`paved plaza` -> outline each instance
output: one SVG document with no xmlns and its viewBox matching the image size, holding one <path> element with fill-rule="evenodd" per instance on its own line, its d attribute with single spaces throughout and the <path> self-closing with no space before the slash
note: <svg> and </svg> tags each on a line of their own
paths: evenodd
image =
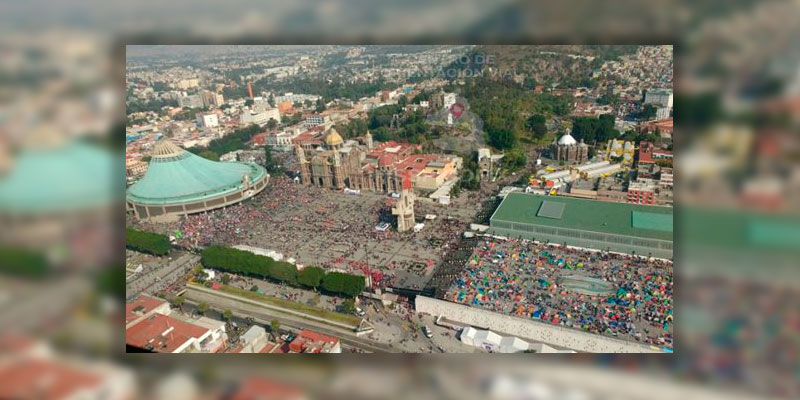
<svg viewBox="0 0 800 400">
<path fill-rule="evenodd" d="M 394 200 L 389 195 L 362 191 L 359 196 L 323 188 L 302 186 L 284 177 L 276 177 L 262 193 L 243 203 L 223 209 L 186 217 L 174 223 L 131 222 L 138 227 L 150 231 L 169 234 L 177 237 L 177 244 L 189 248 L 199 248 L 214 244 L 231 245 L 246 245 L 277 251 L 303 265 L 311 265 L 372 275 L 374 287 L 394 286 L 415 289 L 423 288 L 449 248 L 457 242 L 468 227 L 472 217 L 480 210 L 480 204 L 465 197 L 448 206 L 441 205 L 422 200 L 416 202 L 415 211 L 417 220 L 426 224 L 421 232 L 397 233 L 393 226 L 383 233 L 375 229 L 380 222 L 394 224 L 395 220 L 390 211 Z M 436 215 L 434 220 L 423 220 L 427 214 Z"/>
</svg>

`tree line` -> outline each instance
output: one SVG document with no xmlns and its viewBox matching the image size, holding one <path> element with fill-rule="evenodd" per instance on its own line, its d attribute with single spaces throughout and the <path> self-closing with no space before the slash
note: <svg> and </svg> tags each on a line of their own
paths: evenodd
<svg viewBox="0 0 800 400">
<path fill-rule="evenodd" d="M 232 151 L 240 150 L 249 148 L 248 144 L 256 134 L 260 132 L 261 128 L 255 124 L 235 130 L 234 132 L 221 138 L 210 141 L 206 148 L 196 146 L 186 149 L 195 154 L 203 156 L 207 158 L 213 159 L 215 154 L 217 159 L 219 156 Z M 208 152 L 204 156 L 203 152 Z"/>
<path fill-rule="evenodd" d="M 126 248 L 140 252 L 160 256 L 168 254 L 171 248 L 171 247 L 168 237 L 164 235 L 140 231 L 129 228 L 126 228 Z"/>
<path fill-rule="evenodd" d="M 363 276 L 337 272 L 326 273 L 322 268 L 309 266 L 298 272 L 297 268 L 292 264 L 249 252 L 220 246 L 211 246 L 201 252 L 201 261 L 204 266 L 232 273 L 242 274 L 281 282 L 289 285 L 322 290 L 347 297 L 356 297 L 367 287 Z"/>
</svg>

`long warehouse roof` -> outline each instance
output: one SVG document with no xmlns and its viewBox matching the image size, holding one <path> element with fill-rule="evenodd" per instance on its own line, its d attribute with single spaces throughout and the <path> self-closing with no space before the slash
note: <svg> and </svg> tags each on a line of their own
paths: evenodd
<svg viewBox="0 0 800 400">
<path fill-rule="evenodd" d="M 507 195 L 491 218 L 492 221 L 503 221 L 524 223 L 630 236 L 673 241 L 673 207 L 652 206 L 553 196 L 546 196 L 514 192 Z"/>
</svg>

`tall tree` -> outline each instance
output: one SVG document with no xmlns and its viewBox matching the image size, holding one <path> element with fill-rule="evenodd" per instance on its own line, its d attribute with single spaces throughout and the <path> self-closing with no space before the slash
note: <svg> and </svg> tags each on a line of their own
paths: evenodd
<svg viewBox="0 0 800 400">
<path fill-rule="evenodd" d="M 205 315 L 205 314 L 208 310 L 208 305 L 205 301 L 201 301 L 198 305 L 198 307 L 197 309 L 199 313 Z"/>
<path fill-rule="evenodd" d="M 209 150 L 205 150 L 207 151 L 202 151 L 199 155 L 199 156 L 207 159 L 213 161 L 219 161 L 219 155 L 213 151 Z"/>
<path fill-rule="evenodd" d="M 533 132 L 536 138 L 540 138 L 544 136 L 547 132 L 546 123 L 546 117 L 541 114 L 535 114 L 527 119 L 526 123 L 526 127 L 528 131 Z"/>
</svg>

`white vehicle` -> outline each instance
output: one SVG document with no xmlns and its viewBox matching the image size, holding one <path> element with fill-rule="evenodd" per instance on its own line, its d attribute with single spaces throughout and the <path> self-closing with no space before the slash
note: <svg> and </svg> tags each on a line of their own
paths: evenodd
<svg viewBox="0 0 800 400">
<path fill-rule="evenodd" d="M 433 335 L 431 330 L 425 324 L 422 328 L 422 331 L 424 335 L 428 338 L 432 338 Z"/>
<path fill-rule="evenodd" d="M 358 316 L 363 316 L 367 313 L 364 310 L 357 306 L 355 308 L 355 314 Z"/>
<path fill-rule="evenodd" d="M 392 192 L 391 195 L 392 198 L 399 198 L 400 196 L 401 195 L 395 192 Z"/>
<path fill-rule="evenodd" d="M 413 227 L 413 231 L 416 233 L 420 232 L 424 227 L 426 225 L 423 223 L 418 223 Z"/>
</svg>

